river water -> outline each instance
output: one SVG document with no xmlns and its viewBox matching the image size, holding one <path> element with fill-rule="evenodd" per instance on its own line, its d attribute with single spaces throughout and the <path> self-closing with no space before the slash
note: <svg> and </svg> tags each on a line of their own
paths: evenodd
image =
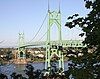
<svg viewBox="0 0 100 79">
<path fill-rule="evenodd" d="M 11 79 L 10 76 L 13 72 L 15 72 L 19 74 L 21 74 L 26 77 L 27 77 L 25 74 L 25 70 L 24 72 L 25 68 L 26 65 L 22 65 L 10 64 L 6 64 L 8 65 L 0 66 L 0 73 L 2 73 L 8 76 L 9 79 Z M 34 68 L 34 70 L 40 69 L 41 70 L 45 69 L 44 68 L 44 63 L 40 63 L 34 62 L 36 63 L 32 63 L 32 64 Z M 68 68 L 68 62 L 64 62 L 64 69 L 67 70 Z"/>
</svg>

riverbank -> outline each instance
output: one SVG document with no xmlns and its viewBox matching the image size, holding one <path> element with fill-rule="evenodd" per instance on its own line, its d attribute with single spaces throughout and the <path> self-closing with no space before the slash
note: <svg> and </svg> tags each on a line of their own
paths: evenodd
<svg viewBox="0 0 100 79">
<path fill-rule="evenodd" d="M 2 61 L 0 64 L 1 65 L 10 64 L 14 63 L 15 64 L 21 64 L 34 63 L 45 63 L 45 60 L 43 59 L 33 59 L 35 60 L 27 59 L 15 59 L 7 61 Z M 66 57 L 64 57 L 64 62 L 67 62 L 68 60 L 68 58 Z"/>
</svg>

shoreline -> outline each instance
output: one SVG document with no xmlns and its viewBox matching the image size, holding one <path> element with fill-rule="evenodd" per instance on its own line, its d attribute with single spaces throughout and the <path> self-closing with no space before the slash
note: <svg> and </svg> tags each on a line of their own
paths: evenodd
<svg viewBox="0 0 100 79">
<path fill-rule="evenodd" d="M 38 61 L 40 60 L 35 61 L 31 61 L 26 59 L 26 60 L 13 59 L 13 60 L 8 61 L 4 61 L 0 64 L 3 65 L 10 64 L 14 64 L 19 65 L 17 64 L 22 65 L 22 64 L 25 65 L 29 63 L 45 63 L 45 60 Z M 65 60 L 63 61 L 65 62 L 69 61 L 67 60 L 69 59 Z"/>
</svg>

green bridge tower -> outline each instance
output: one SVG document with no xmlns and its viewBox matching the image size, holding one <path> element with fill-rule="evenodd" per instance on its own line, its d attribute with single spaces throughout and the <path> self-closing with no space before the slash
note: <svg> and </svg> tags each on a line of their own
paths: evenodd
<svg viewBox="0 0 100 79">
<path fill-rule="evenodd" d="M 18 53 L 17 58 L 20 59 L 26 59 L 25 51 L 25 47 L 21 47 L 25 45 L 24 33 L 19 33 L 19 37 L 18 46 Z"/>
<path fill-rule="evenodd" d="M 45 69 L 50 70 L 51 66 L 51 61 L 54 55 L 56 55 L 58 57 L 57 62 L 58 60 L 58 64 L 59 68 L 58 66 L 59 70 L 63 69 L 61 70 L 64 71 L 64 65 L 63 56 L 62 43 L 61 29 L 61 18 L 60 5 L 59 6 L 59 10 L 57 11 L 52 11 L 52 13 L 49 9 L 49 0 L 48 2 L 48 22 L 47 35 L 46 48 L 46 54 L 45 65 Z M 52 45 L 51 42 L 50 36 L 51 30 L 51 26 L 52 28 L 54 23 L 58 28 L 58 43 L 59 41 L 58 45 Z"/>
</svg>

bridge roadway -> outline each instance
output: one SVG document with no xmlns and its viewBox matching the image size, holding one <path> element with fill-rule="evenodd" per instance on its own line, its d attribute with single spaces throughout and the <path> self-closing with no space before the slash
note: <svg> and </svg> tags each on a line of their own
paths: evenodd
<svg viewBox="0 0 100 79">
<path fill-rule="evenodd" d="M 85 47 L 87 46 L 82 43 L 84 41 L 82 40 L 62 40 L 62 46 L 65 47 Z M 41 46 L 45 47 L 46 45 L 46 41 L 39 41 L 41 42 L 37 41 L 39 42 L 35 41 L 37 42 L 25 43 L 27 44 L 23 45 L 19 47 L 24 47 L 37 46 Z M 59 41 L 50 41 L 50 44 L 53 45 L 59 45 Z"/>
</svg>

